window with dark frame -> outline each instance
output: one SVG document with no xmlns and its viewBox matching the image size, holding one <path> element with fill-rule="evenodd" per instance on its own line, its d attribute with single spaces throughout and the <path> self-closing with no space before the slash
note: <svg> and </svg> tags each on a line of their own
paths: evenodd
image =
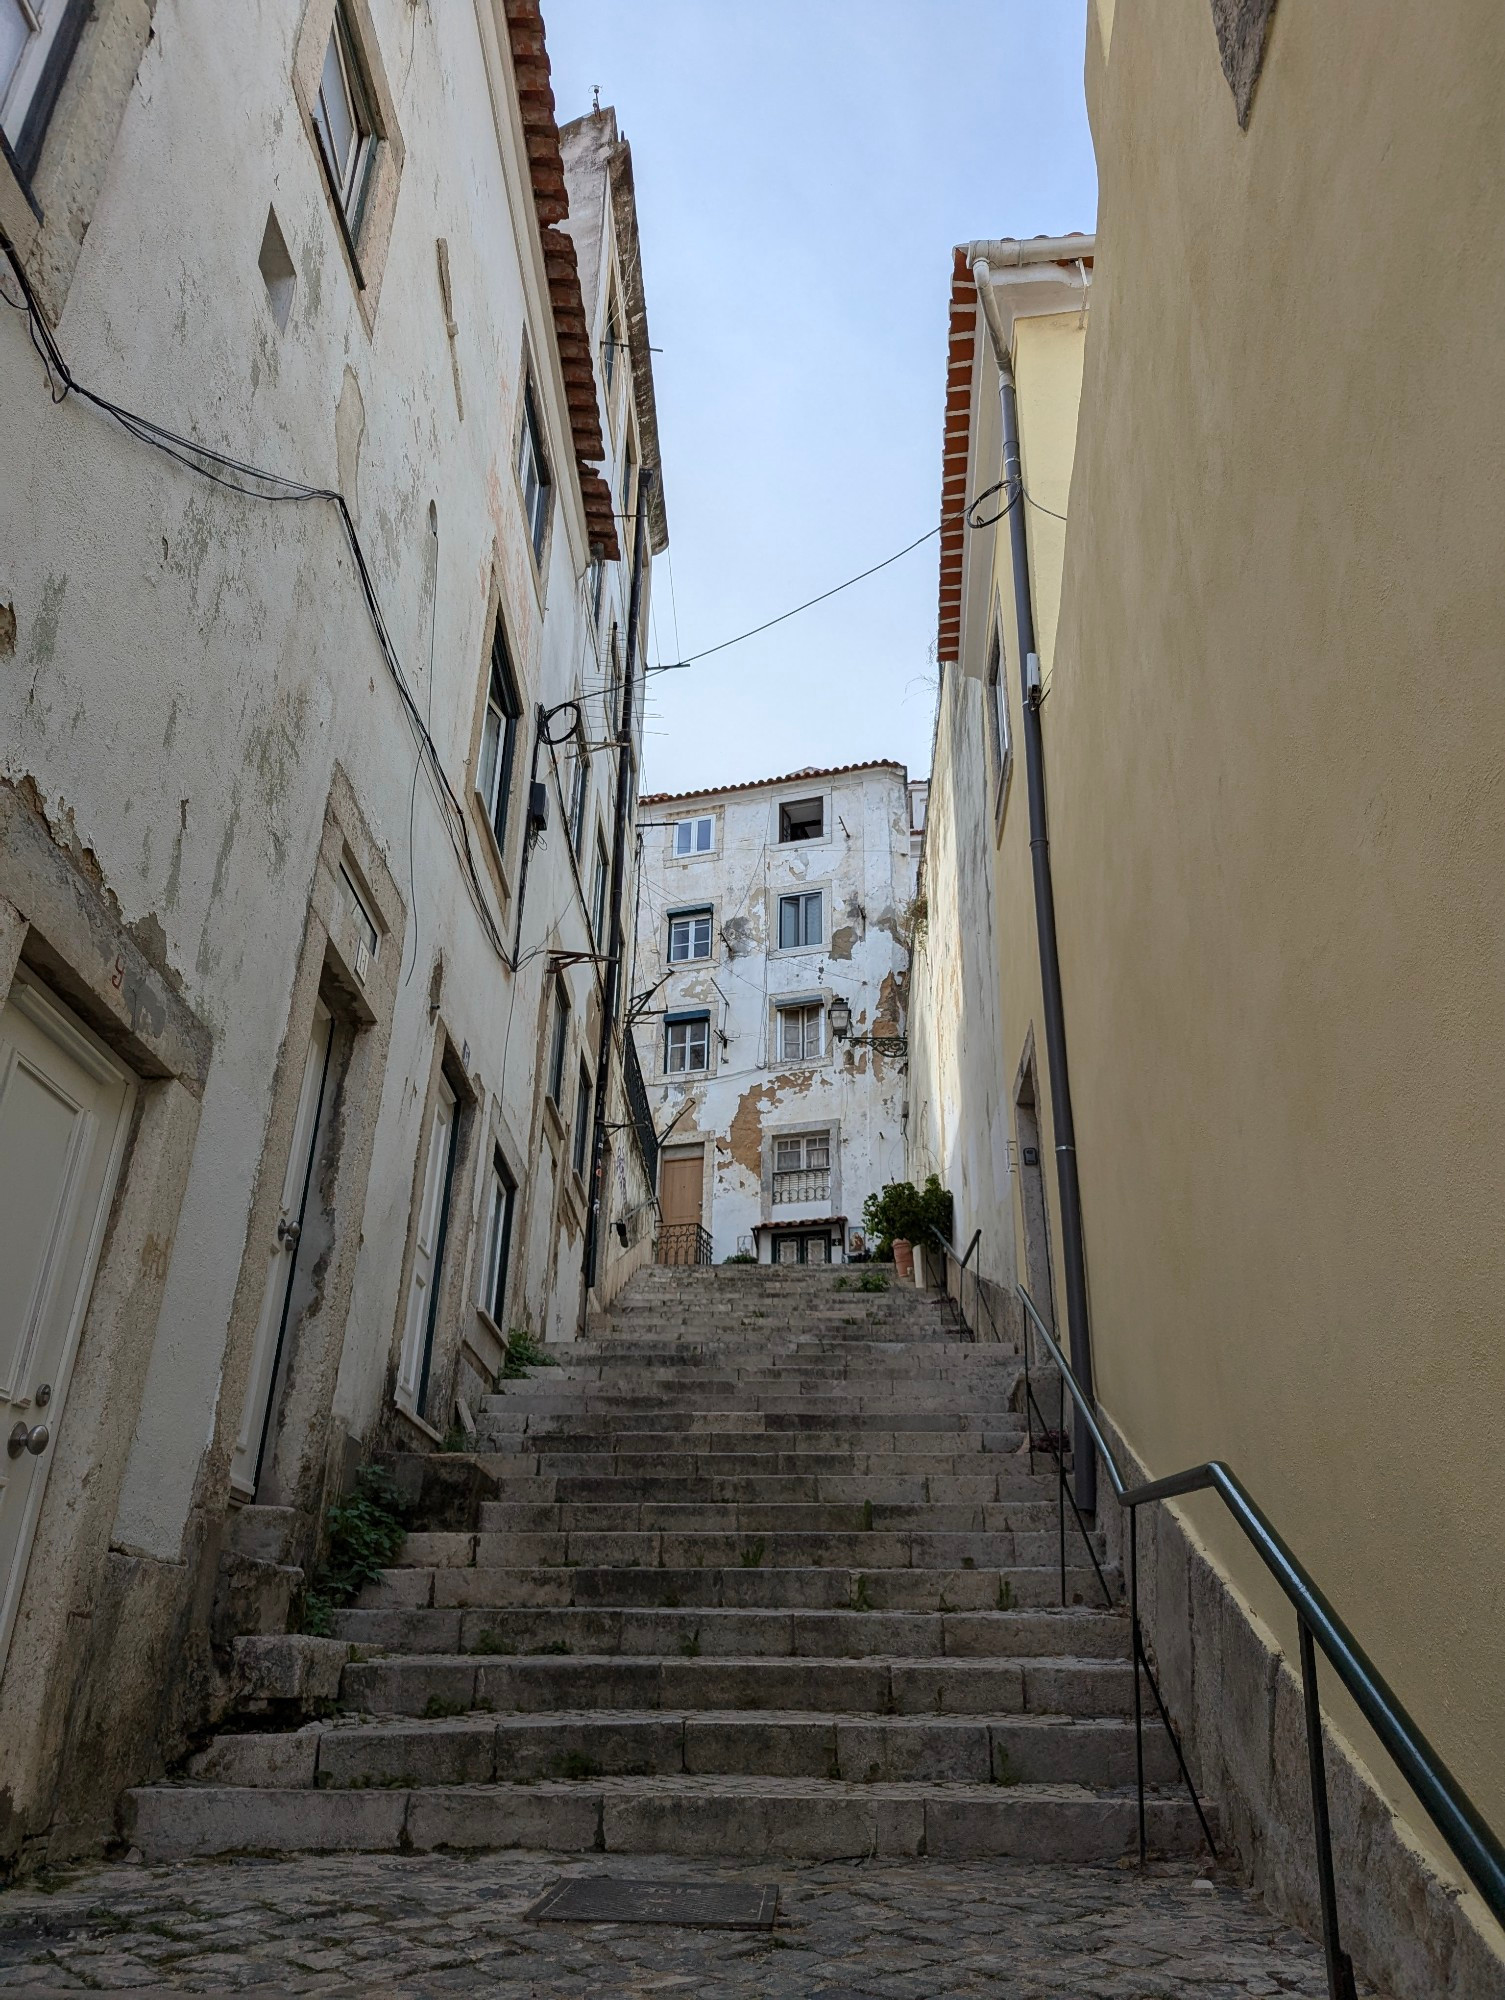
<svg viewBox="0 0 1505 2000">
<path fill-rule="evenodd" d="M 995 629 L 990 648 L 986 686 L 986 694 L 991 753 L 994 759 L 994 783 L 1000 783 L 1008 761 L 1010 741 L 1006 690 L 1003 681 L 1003 668 L 1000 638 Z"/>
<path fill-rule="evenodd" d="M 499 846 L 505 852 L 505 839 L 514 772 L 517 727 L 522 708 L 499 614 L 493 635 L 487 701 L 477 773 L 476 787 Z"/>
<path fill-rule="evenodd" d="M 609 889 L 609 861 L 604 839 L 598 831 L 595 858 L 595 866 L 591 905 L 592 931 L 599 949 L 604 943 L 606 931 L 607 901 Z"/>
<path fill-rule="evenodd" d="M 516 1190 L 516 1182 L 508 1169 L 500 1148 L 494 1150 L 489 1183 L 480 1304 L 498 1328 L 506 1328 L 506 1295 Z"/>
<path fill-rule="evenodd" d="M 375 122 L 356 54 L 355 40 L 344 4 L 337 5 L 326 50 L 314 112 L 314 123 L 334 190 L 353 237 L 359 234 L 360 219 L 375 149 Z"/>
<path fill-rule="evenodd" d="M 669 924 L 669 959 L 671 964 L 706 959 L 711 957 L 713 917 L 710 907 L 672 914 Z"/>
<path fill-rule="evenodd" d="M 568 993 L 562 978 L 556 978 L 554 996 L 554 1020 L 548 1079 L 548 1095 L 557 1110 L 563 1111 L 563 1094 L 568 1036 L 571 1008 Z"/>
<path fill-rule="evenodd" d="M 592 626 L 599 624 L 603 596 L 605 566 L 603 558 L 593 557 L 589 565 L 588 574 L 588 598 Z"/>
<path fill-rule="evenodd" d="M 688 1016 L 671 1017 L 666 1020 L 665 1067 L 667 1073 L 673 1075 L 707 1070 L 709 1059 L 709 1016 L 707 1012 Z"/>
<path fill-rule="evenodd" d="M 783 802 L 779 809 L 779 842 L 784 843 L 822 839 L 824 832 L 824 802 L 821 797 Z"/>
<path fill-rule="evenodd" d="M 614 281 L 609 289 L 603 348 L 603 371 L 606 391 L 609 397 L 614 385 L 619 358 L 625 351 L 618 293 Z"/>
<path fill-rule="evenodd" d="M 822 911 L 822 892 L 815 891 L 781 895 L 778 900 L 778 948 L 783 951 L 820 945 L 823 934 Z"/>
<path fill-rule="evenodd" d="M 584 837 L 589 790 L 590 768 L 584 727 L 577 724 L 571 747 L 572 764 L 569 812 L 571 843 L 576 855 L 580 854 Z"/>
<path fill-rule="evenodd" d="M 530 541 L 535 559 L 541 563 L 547 532 L 552 494 L 552 484 L 531 374 L 525 381 L 518 468 Z"/>
<path fill-rule="evenodd" d="M 43 140 L 70 63 L 91 10 L 90 0 L 0 0 L 0 128 L 24 180 L 31 181 L 39 164 Z"/>
<path fill-rule="evenodd" d="M 783 1062 L 803 1062 L 818 1061 L 824 1053 L 823 1042 L 824 1006 L 817 1002 L 779 1006 L 777 1010 L 779 1059 Z"/>
<path fill-rule="evenodd" d="M 588 1162 L 593 1090 L 591 1072 L 583 1060 L 580 1066 L 572 1157 L 573 1170 L 580 1179 L 585 1180 Z"/>
</svg>

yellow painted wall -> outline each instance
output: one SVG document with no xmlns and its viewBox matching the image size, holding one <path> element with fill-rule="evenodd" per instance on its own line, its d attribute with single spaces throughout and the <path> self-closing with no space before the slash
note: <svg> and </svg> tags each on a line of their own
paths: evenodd
<svg viewBox="0 0 1505 2000">
<path fill-rule="evenodd" d="M 1134 1449 L 1158 1473 L 1217 1454 L 1241 1472 L 1494 1825 L 1505 1828 L 1505 347 L 1505 224 L 1505 17 L 1495 2 L 1278 7 L 1249 131 L 1239 133 L 1205 0 L 1141 0 L 1114 23 L 1111 68 L 1092 79 L 1102 203 L 1062 614 L 1044 719 L 1052 837 L 1100 1396 Z M 1288 1645 L 1284 1605 L 1215 1503 L 1196 1503 L 1190 1521 L 1242 1592 Z M 1005 827 L 1000 928 L 1024 903 L 1019 840 Z M 1003 967 L 1008 1021 L 1029 1003 Z M 1436 1844 L 1417 1808 L 1401 1801 L 1424 1843 Z M 1008 814 L 1024 817 L 1020 768 Z M 1361 1729 L 1353 1741 L 1387 1775 Z"/>
</svg>

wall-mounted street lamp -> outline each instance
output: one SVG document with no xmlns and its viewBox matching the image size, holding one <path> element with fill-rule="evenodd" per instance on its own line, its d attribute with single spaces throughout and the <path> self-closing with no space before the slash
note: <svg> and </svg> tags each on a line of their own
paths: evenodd
<svg viewBox="0 0 1505 2000">
<path fill-rule="evenodd" d="M 877 1054 L 895 1057 L 907 1057 L 908 1049 L 907 1036 L 902 1034 L 851 1034 L 852 1013 L 849 1003 L 839 997 L 833 997 L 828 1007 L 828 1016 L 833 1037 L 838 1043 L 850 1042 L 853 1046 L 871 1046 Z"/>
</svg>

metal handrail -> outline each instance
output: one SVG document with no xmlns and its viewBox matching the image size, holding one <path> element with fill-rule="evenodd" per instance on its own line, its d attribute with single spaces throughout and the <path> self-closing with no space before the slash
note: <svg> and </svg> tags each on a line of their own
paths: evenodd
<svg viewBox="0 0 1505 2000">
<path fill-rule="evenodd" d="M 929 1232 L 958 1266 L 959 1284 L 957 1303 L 958 1318 L 963 1329 L 975 1345 L 977 1338 L 975 1328 L 968 1325 L 964 1308 L 964 1286 L 962 1275 L 979 1245 L 982 1233 L 981 1227 L 976 1230 L 964 1256 L 960 1255 L 941 1231 L 932 1225 Z M 974 1300 L 987 1311 L 990 1326 L 996 1341 L 997 1337 L 996 1323 L 981 1291 L 980 1272 L 974 1271 Z"/>
<path fill-rule="evenodd" d="M 1131 1487 L 1121 1478 L 1095 1410 L 1023 1284 L 1015 1287 L 1028 1319 L 1045 1345 L 1105 1465 L 1118 1503 L 1129 1512 L 1131 1569 L 1137 1649 L 1137 1511 L 1143 1505 L 1201 1491 L 1215 1491 L 1282 1590 L 1297 1614 L 1329 1992 L 1333 2000 L 1351 2000 L 1355 1990 L 1351 1962 L 1339 1942 L 1314 1648 L 1318 1646 L 1421 1803 L 1449 1849 L 1497 1921 L 1505 1923 L 1505 1848 L 1308 1572 L 1233 1471 L 1218 1460 Z"/>
</svg>

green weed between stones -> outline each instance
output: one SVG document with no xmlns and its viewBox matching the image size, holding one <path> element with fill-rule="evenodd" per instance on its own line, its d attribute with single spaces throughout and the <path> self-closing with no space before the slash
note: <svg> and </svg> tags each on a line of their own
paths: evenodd
<svg viewBox="0 0 1505 2000">
<path fill-rule="evenodd" d="M 759 1537 L 740 1552 L 740 1561 L 742 1566 L 749 1569 L 759 1567 L 762 1563 L 765 1552 L 765 1541 Z"/>
<path fill-rule="evenodd" d="M 698 1658 L 701 1652 L 700 1635 L 698 1629 L 692 1634 L 680 1639 L 680 1651 L 687 1658 Z"/>
<path fill-rule="evenodd" d="M 393 1563 L 405 1538 L 410 1507 L 385 1468 L 371 1463 L 361 1469 L 352 1493 L 329 1508 L 326 1514 L 327 1548 L 304 1597 L 302 1631 L 313 1636 L 329 1636 L 334 1612 L 351 1602 L 363 1586 L 379 1581 L 383 1570 Z"/>
</svg>

